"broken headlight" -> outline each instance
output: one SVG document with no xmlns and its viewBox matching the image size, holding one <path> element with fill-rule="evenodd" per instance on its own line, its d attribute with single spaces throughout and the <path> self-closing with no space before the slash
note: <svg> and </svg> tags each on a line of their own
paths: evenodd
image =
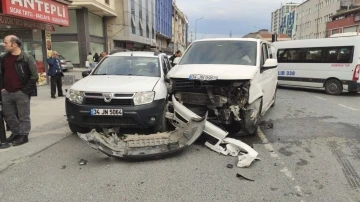
<svg viewBox="0 0 360 202">
<path fill-rule="evenodd" d="M 69 94 L 69 101 L 70 101 L 77 104 L 82 104 L 84 95 L 85 94 L 81 91 L 70 89 Z"/>
<path fill-rule="evenodd" d="M 134 101 L 134 105 L 139 105 L 148 104 L 152 102 L 154 100 L 155 92 L 151 91 L 152 92 L 137 92 L 134 97 L 133 100 Z"/>
</svg>

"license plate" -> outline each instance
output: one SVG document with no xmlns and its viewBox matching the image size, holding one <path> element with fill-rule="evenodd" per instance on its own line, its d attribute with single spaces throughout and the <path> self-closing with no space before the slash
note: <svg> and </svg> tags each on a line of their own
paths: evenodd
<svg viewBox="0 0 360 202">
<path fill-rule="evenodd" d="M 91 112 L 90 112 L 92 116 L 99 116 L 103 115 L 108 116 L 122 116 L 123 114 L 123 110 L 121 109 L 91 109 Z"/>
</svg>

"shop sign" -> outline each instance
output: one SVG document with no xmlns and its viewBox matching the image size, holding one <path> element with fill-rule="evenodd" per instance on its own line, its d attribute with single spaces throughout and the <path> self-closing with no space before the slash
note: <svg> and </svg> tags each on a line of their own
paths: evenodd
<svg viewBox="0 0 360 202">
<path fill-rule="evenodd" d="M 0 24 L 7 25 L 9 25 L 21 27 L 32 29 L 38 29 L 50 31 L 55 31 L 54 26 L 53 26 L 50 24 L 46 24 L 33 21 L 26 20 L 17 18 L 8 17 L 0 14 Z"/>
<path fill-rule="evenodd" d="M 69 26 L 69 22 L 68 9 L 67 5 L 63 4 L 50 0 L 2 0 L 3 13 L 6 14 L 34 20 L 54 24 L 64 26 Z"/>
</svg>

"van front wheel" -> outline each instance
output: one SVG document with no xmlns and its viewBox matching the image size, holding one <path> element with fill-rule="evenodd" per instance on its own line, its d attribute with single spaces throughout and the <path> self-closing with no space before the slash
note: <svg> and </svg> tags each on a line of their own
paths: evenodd
<svg viewBox="0 0 360 202">
<path fill-rule="evenodd" d="M 325 84 L 325 89 L 326 93 L 330 94 L 331 95 L 337 95 L 341 94 L 342 90 L 343 92 L 343 87 L 341 82 L 339 80 L 335 79 L 332 79 L 328 80 Z"/>
</svg>

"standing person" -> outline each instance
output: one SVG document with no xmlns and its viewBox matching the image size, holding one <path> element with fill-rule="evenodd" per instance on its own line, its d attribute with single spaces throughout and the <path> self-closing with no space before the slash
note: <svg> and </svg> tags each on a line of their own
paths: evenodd
<svg viewBox="0 0 360 202">
<path fill-rule="evenodd" d="M 52 57 L 48 58 L 47 61 L 47 62 L 49 66 L 48 74 L 51 78 L 51 98 L 55 99 L 56 98 L 55 93 L 56 95 L 56 86 L 58 90 L 58 97 L 64 97 L 62 89 L 62 77 L 64 76 L 63 71 L 61 67 L 61 62 L 59 58 L 58 59 L 58 54 L 56 51 L 52 51 Z"/>
<path fill-rule="evenodd" d="M 93 67 L 93 63 L 94 63 L 93 57 L 91 52 L 90 51 L 87 57 L 87 61 L 89 62 L 89 70 L 91 71 Z"/>
<path fill-rule="evenodd" d="M 182 55 L 181 51 L 180 50 L 176 51 L 176 53 L 169 58 L 170 61 L 173 68 L 175 66 L 174 62 L 173 64 L 175 58 L 177 57 L 181 57 Z"/>
<path fill-rule="evenodd" d="M 99 60 L 100 56 L 99 58 L 98 52 L 97 54 L 96 52 L 93 58 L 94 62 L 94 67 L 98 64 Z"/>
<path fill-rule="evenodd" d="M 36 92 L 36 83 L 39 77 L 38 72 L 34 58 L 30 55 L 22 51 L 21 48 L 22 42 L 17 36 L 9 35 L 4 38 L 4 42 L 3 46 L 7 53 L 0 57 L 0 67 L 1 71 L 0 80 L 0 84 L 3 106 L 3 112 L 5 120 L 9 124 L 12 134 L 6 141 L 11 142 L 13 146 L 21 145 L 27 143 L 29 134 L 31 129 L 30 108 L 30 97 Z M 19 119 L 16 115 L 15 109 L 17 109 Z"/>
</svg>

